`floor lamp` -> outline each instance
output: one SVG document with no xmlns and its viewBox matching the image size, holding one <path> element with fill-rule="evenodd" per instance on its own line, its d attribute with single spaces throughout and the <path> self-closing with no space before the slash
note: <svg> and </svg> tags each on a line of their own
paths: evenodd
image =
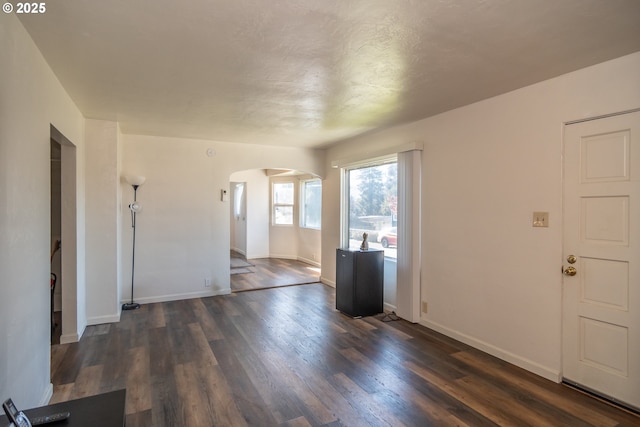
<svg viewBox="0 0 640 427">
<path fill-rule="evenodd" d="M 132 263 L 131 270 L 132 268 L 131 283 L 131 299 L 129 303 L 124 303 L 122 306 L 122 310 L 131 310 L 140 308 L 140 304 L 134 302 L 133 298 L 134 292 L 135 257 L 136 231 L 136 214 L 140 211 L 142 207 L 137 201 L 137 188 L 145 182 L 145 176 L 125 176 L 125 180 L 133 187 L 134 193 L 134 202 L 128 205 L 131 213 L 131 217 L 133 233 L 132 258 Z"/>
</svg>

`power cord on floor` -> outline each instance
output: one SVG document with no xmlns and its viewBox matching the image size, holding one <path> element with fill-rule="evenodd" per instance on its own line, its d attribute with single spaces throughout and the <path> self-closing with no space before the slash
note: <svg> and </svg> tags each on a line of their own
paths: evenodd
<svg viewBox="0 0 640 427">
<path fill-rule="evenodd" d="M 385 314 L 380 320 L 384 322 L 386 322 L 397 321 L 401 319 L 396 315 L 395 311 L 392 311 L 392 312 Z"/>
</svg>

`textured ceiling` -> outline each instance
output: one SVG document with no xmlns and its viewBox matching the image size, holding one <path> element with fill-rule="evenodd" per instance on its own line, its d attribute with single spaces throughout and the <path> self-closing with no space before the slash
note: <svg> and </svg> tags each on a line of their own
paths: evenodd
<svg viewBox="0 0 640 427">
<path fill-rule="evenodd" d="M 419 119 L 610 59 L 640 50 L 640 0 L 153 0 L 68 0 L 47 2 L 45 15 L 18 15 L 64 87 L 86 117 L 119 121 L 124 133 L 200 138 L 234 142 L 319 147 L 375 129 Z"/>
</svg>

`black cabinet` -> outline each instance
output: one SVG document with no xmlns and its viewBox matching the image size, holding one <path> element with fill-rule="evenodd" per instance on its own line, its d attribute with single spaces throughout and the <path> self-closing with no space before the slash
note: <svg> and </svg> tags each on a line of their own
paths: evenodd
<svg viewBox="0 0 640 427">
<path fill-rule="evenodd" d="M 345 249 L 337 249 L 336 268 L 336 309 L 353 317 L 368 316 L 383 312 L 383 286 L 384 264 L 384 250 L 369 250 L 365 251 Z"/>
</svg>

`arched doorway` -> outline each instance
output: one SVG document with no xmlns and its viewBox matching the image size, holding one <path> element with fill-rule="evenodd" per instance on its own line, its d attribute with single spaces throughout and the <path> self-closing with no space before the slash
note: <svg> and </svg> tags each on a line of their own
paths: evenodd
<svg viewBox="0 0 640 427">
<path fill-rule="evenodd" d="M 233 173 L 230 177 L 230 226 L 231 292 L 318 282 L 320 278 L 321 252 L 320 214 L 321 208 L 321 180 L 314 175 L 294 170 L 274 169 L 253 169 Z M 308 202 L 317 199 L 317 204 Z"/>
</svg>

